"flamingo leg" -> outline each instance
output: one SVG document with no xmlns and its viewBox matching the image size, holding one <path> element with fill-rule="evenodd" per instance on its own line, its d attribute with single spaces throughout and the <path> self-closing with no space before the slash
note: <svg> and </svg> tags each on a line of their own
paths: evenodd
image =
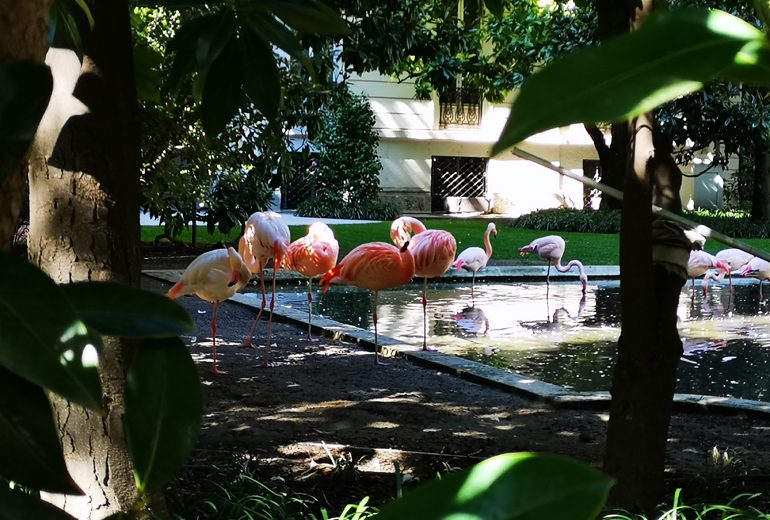
<svg viewBox="0 0 770 520">
<path fill-rule="evenodd" d="M 733 291 L 732 278 L 732 274 L 731 272 L 727 274 L 729 283 L 729 291 L 731 292 Z"/>
<path fill-rule="evenodd" d="M 308 306 L 308 341 L 311 342 L 318 341 L 318 339 L 312 337 L 312 331 L 311 333 L 312 325 L 312 304 L 313 300 L 312 293 L 312 278 L 308 278 L 308 292 L 307 296 Z"/>
<path fill-rule="evenodd" d="M 262 366 L 265 367 L 269 366 L 269 361 L 270 347 L 272 327 L 272 323 L 275 301 L 276 275 L 277 267 L 274 266 L 273 272 L 272 283 L 272 289 L 270 305 L 269 309 L 270 313 L 268 318 L 265 359 Z"/>
<path fill-rule="evenodd" d="M 476 273 L 477 272 L 473 271 L 472 276 L 472 301 L 474 301 L 475 280 Z"/>
<path fill-rule="evenodd" d="M 423 316 L 423 327 L 424 337 L 423 346 L 423 350 L 428 351 L 434 351 L 437 349 L 434 347 L 428 347 L 427 344 L 427 298 L 426 294 L 427 288 L 427 277 L 423 277 L 423 292 L 422 296 Z"/>
<path fill-rule="evenodd" d="M 373 321 L 375 333 L 375 345 L 374 349 L 375 353 L 375 365 L 389 365 L 379 360 L 379 356 L 378 333 L 378 329 L 377 325 L 378 319 L 377 311 L 379 291 L 374 291 L 374 300 Z"/>
<path fill-rule="evenodd" d="M 216 356 L 216 335 L 217 327 L 216 323 L 218 307 L 220 302 L 216 301 L 214 305 L 214 308 L 211 325 L 212 337 L 212 356 L 213 362 L 211 370 L 211 374 L 217 375 L 221 374 L 217 367 Z"/>
<path fill-rule="evenodd" d="M 548 261 L 547 274 L 546 278 L 547 286 L 551 285 L 550 284 L 550 275 L 551 263 L 550 258 Z"/>
<path fill-rule="evenodd" d="M 257 325 L 265 308 L 266 304 L 266 292 L 264 282 L 264 278 L 263 267 L 261 263 L 259 264 L 260 276 L 260 280 L 262 300 L 260 309 L 250 329 L 249 334 L 247 338 L 241 346 L 241 348 L 254 348 L 252 343 L 252 339 Z"/>
</svg>

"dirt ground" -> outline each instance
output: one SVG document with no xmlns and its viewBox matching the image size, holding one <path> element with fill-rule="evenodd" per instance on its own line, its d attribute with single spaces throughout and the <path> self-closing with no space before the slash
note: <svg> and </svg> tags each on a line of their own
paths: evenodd
<svg viewBox="0 0 770 520">
<path fill-rule="evenodd" d="M 394 463 L 398 463 L 407 483 L 434 477 L 437 471 L 466 466 L 490 455 L 513 451 L 538 451 L 568 455 L 601 468 L 608 412 L 603 409 L 560 409 L 494 388 L 486 387 L 400 359 L 389 359 L 390 366 L 374 366 L 372 353 L 349 343 L 323 337 L 317 342 L 308 342 L 304 327 L 279 322 L 274 324 L 270 368 L 260 367 L 266 348 L 238 349 L 255 315 L 252 310 L 230 302 L 221 304 L 218 319 L 218 359 L 223 375 L 211 376 L 211 341 L 210 322 L 213 305 L 188 295 L 179 301 L 191 314 L 198 328 L 194 336 L 184 337 L 199 367 L 204 390 L 204 420 L 199 442 L 188 470 L 203 474 L 241 455 L 252 458 L 257 471 L 292 482 L 322 497 L 323 505 L 333 509 L 368 495 L 380 505 L 394 494 Z M 770 419 L 734 414 L 676 413 L 672 418 L 669 440 L 667 477 L 671 488 L 685 486 L 685 497 L 730 497 L 744 491 L 770 492 Z M 734 461 L 725 468 L 716 467 L 710 457 L 714 446 L 727 451 Z M 143 277 L 145 288 L 165 292 L 169 285 Z M 266 329 L 264 319 L 255 332 L 257 340 L 264 337 Z M 158 261 L 148 260 L 148 267 L 159 267 Z"/>
</svg>

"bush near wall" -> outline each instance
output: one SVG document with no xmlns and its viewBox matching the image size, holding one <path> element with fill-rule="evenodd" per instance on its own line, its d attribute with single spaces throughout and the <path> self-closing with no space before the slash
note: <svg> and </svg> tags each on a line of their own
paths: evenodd
<svg viewBox="0 0 770 520">
<path fill-rule="evenodd" d="M 592 210 L 558 209 L 547 209 L 523 215 L 513 221 L 513 227 L 524 228 L 547 231 L 559 231 L 605 233 L 619 233 L 620 229 L 621 215 L 619 210 L 602 211 Z M 751 220 L 747 212 L 731 211 L 711 211 L 700 210 L 684 212 L 685 217 L 735 238 L 770 238 L 770 222 L 762 220 Z"/>
</svg>

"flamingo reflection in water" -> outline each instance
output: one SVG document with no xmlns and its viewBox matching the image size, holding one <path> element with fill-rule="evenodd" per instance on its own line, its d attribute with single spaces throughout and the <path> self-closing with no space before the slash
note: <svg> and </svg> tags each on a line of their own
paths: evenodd
<svg viewBox="0 0 770 520">
<path fill-rule="evenodd" d="M 519 326 L 537 331 L 544 332 L 556 331 L 560 330 L 570 321 L 579 320 L 582 316 L 586 303 L 586 295 L 583 294 L 579 303 L 577 314 L 574 318 L 569 311 L 563 306 L 556 309 L 551 316 L 550 309 L 550 300 L 546 297 L 546 320 L 532 320 L 528 321 L 520 320 L 518 322 Z"/>
<path fill-rule="evenodd" d="M 464 332 L 475 336 L 480 335 L 486 335 L 489 329 L 489 321 L 481 308 L 476 306 L 467 306 L 453 315 L 453 319 Z"/>
</svg>

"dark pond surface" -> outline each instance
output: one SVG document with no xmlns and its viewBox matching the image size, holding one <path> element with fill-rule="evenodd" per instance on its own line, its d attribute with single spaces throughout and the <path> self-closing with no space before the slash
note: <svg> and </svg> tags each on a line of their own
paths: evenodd
<svg viewBox="0 0 770 520">
<path fill-rule="evenodd" d="M 586 297 L 582 298 L 579 283 L 552 283 L 548 293 L 543 283 L 481 283 L 476 285 L 475 296 L 471 301 L 470 284 L 428 283 L 428 325 L 429 343 L 444 351 L 528 375 L 575 390 L 588 391 L 609 389 L 620 326 L 620 299 L 618 282 L 601 282 L 590 284 Z M 732 294 L 726 285 L 712 285 L 706 297 L 698 287 L 693 297 L 689 283 L 682 292 L 678 312 L 685 352 L 680 362 L 677 392 L 727 396 L 770 401 L 770 287 L 765 283 L 764 298 L 760 298 L 758 282 L 754 280 L 737 280 Z M 421 285 L 413 284 L 400 289 L 381 292 L 378 313 L 379 333 L 422 345 Z M 315 291 L 314 313 L 342 322 L 372 330 L 372 293 L 352 287 L 332 286 L 325 296 Z M 307 309 L 306 285 L 281 286 L 276 305 Z"/>
</svg>

